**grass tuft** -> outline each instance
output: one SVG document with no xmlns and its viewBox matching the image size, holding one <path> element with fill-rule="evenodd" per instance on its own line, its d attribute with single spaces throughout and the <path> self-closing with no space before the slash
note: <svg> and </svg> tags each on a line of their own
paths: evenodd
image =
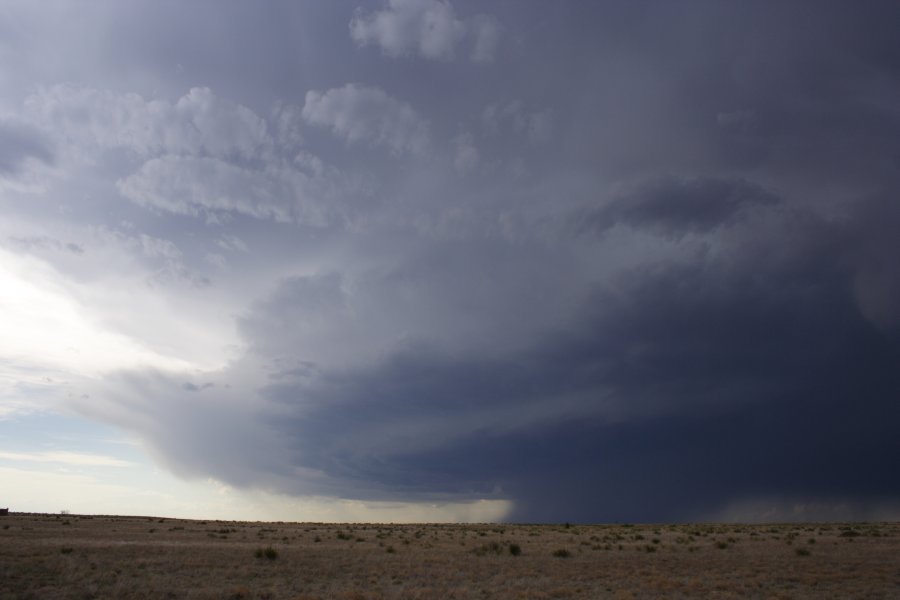
<svg viewBox="0 0 900 600">
<path fill-rule="evenodd" d="M 278 556 L 278 552 L 271 546 L 264 548 L 258 548 L 255 552 L 255 558 L 265 558 L 269 560 L 275 560 Z"/>
</svg>

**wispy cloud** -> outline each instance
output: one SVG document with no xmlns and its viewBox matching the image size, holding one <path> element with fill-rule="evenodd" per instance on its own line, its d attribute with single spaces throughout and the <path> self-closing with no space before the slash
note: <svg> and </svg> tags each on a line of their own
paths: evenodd
<svg viewBox="0 0 900 600">
<path fill-rule="evenodd" d="M 134 467 L 135 463 L 108 456 L 67 451 L 18 452 L 0 452 L 0 459 L 4 460 L 49 463 L 55 463 L 73 466 L 102 467 Z"/>
</svg>

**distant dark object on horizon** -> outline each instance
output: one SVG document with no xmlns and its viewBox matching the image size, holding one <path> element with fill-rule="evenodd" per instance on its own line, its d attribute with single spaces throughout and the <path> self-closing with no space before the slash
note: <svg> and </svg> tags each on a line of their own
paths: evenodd
<svg viewBox="0 0 900 600">
<path fill-rule="evenodd" d="M 0 508 L 0 516 L 7 516 L 9 513 L 9 509 L 7 508 Z"/>
</svg>

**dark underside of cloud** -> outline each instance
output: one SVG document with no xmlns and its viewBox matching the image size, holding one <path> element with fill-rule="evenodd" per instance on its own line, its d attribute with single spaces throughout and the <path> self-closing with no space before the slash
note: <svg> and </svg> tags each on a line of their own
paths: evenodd
<svg viewBox="0 0 900 600">
<path fill-rule="evenodd" d="M 488 496 L 496 486 L 516 501 L 512 520 L 681 520 L 701 517 L 742 498 L 767 497 L 837 498 L 851 490 L 857 499 L 892 498 L 900 492 L 895 470 L 900 442 L 891 432 L 900 418 L 896 393 L 900 386 L 900 337 L 896 328 L 883 329 L 864 317 L 854 296 L 853 270 L 842 257 L 870 240 L 855 238 L 850 227 L 804 226 L 800 220 L 788 228 L 795 242 L 741 261 L 703 259 L 688 265 L 660 265 L 626 274 L 614 293 L 602 290 L 592 293 L 576 323 L 565 333 L 552 334 L 527 351 L 488 362 L 432 353 L 420 348 L 395 354 L 372 368 L 328 374 L 309 384 L 286 382 L 271 385 L 264 393 L 279 403 L 317 406 L 271 425 L 294 442 L 291 447 L 299 464 L 329 473 L 343 493 L 364 493 L 371 497 L 449 495 Z M 455 422 L 460 414 L 474 415 L 466 425 Z"/>
<path fill-rule="evenodd" d="M 618 224 L 640 228 L 646 228 L 662 236 L 678 238 L 690 233 L 708 233 L 720 227 L 728 227 L 753 208 L 778 203 L 780 198 L 761 187 L 737 178 L 710 178 L 681 179 L 670 177 L 664 177 L 641 184 L 637 189 L 618 197 L 604 207 L 589 209 L 578 215 L 574 222 L 577 229 L 601 233 Z"/>
<path fill-rule="evenodd" d="M 296 339 L 290 328 L 302 314 L 329 317 L 346 308 L 337 277 L 291 278 L 242 320 L 242 330 L 255 355 L 269 361 L 269 382 L 255 390 L 264 403 L 254 412 L 232 414 L 214 399 L 223 385 L 181 385 L 205 403 L 184 400 L 181 423 L 172 423 L 167 411 L 146 408 L 140 424 L 159 454 L 182 473 L 210 475 L 240 486 L 261 486 L 291 494 L 318 494 L 374 500 L 460 500 L 497 497 L 514 500 L 514 521 L 667 521 L 705 518 L 747 498 L 853 499 L 852 515 L 865 515 L 865 505 L 900 496 L 896 470 L 900 439 L 892 433 L 900 417 L 900 332 L 897 327 L 897 273 L 892 270 L 861 278 L 871 261 L 859 259 L 891 243 L 899 216 L 877 199 L 856 204 L 856 214 L 832 222 L 766 202 L 770 219 L 737 231 L 717 249 L 623 271 L 610 281 L 586 288 L 579 308 L 565 324 L 535 337 L 528 345 L 488 356 L 450 351 L 415 339 L 362 364 L 338 366 L 279 362 Z M 886 295 L 894 311 L 867 316 L 861 297 Z"/>
</svg>

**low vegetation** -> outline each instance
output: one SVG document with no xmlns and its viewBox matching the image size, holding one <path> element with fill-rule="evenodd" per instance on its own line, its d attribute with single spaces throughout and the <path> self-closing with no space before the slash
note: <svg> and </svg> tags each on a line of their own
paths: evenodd
<svg viewBox="0 0 900 600">
<path fill-rule="evenodd" d="M 218 598 L 318 600 L 365 600 L 455 598 L 543 600 L 554 598 L 862 598 L 897 598 L 900 584 L 900 523 L 770 525 L 698 524 L 684 525 L 410 525 L 216 522 L 138 517 L 14 514 L 4 518 L 0 534 L 0 600 L 25 598 L 80 599 L 96 598 L 200 600 Z"/>
<path fill-rule="evenodd" d="M 256 558 L 265 558 L 271 560 L 275 560 L 278 556 L 278 552 L 271 546 L 264 548 L 258 548 L 255 553 Z"/>
</svg>

